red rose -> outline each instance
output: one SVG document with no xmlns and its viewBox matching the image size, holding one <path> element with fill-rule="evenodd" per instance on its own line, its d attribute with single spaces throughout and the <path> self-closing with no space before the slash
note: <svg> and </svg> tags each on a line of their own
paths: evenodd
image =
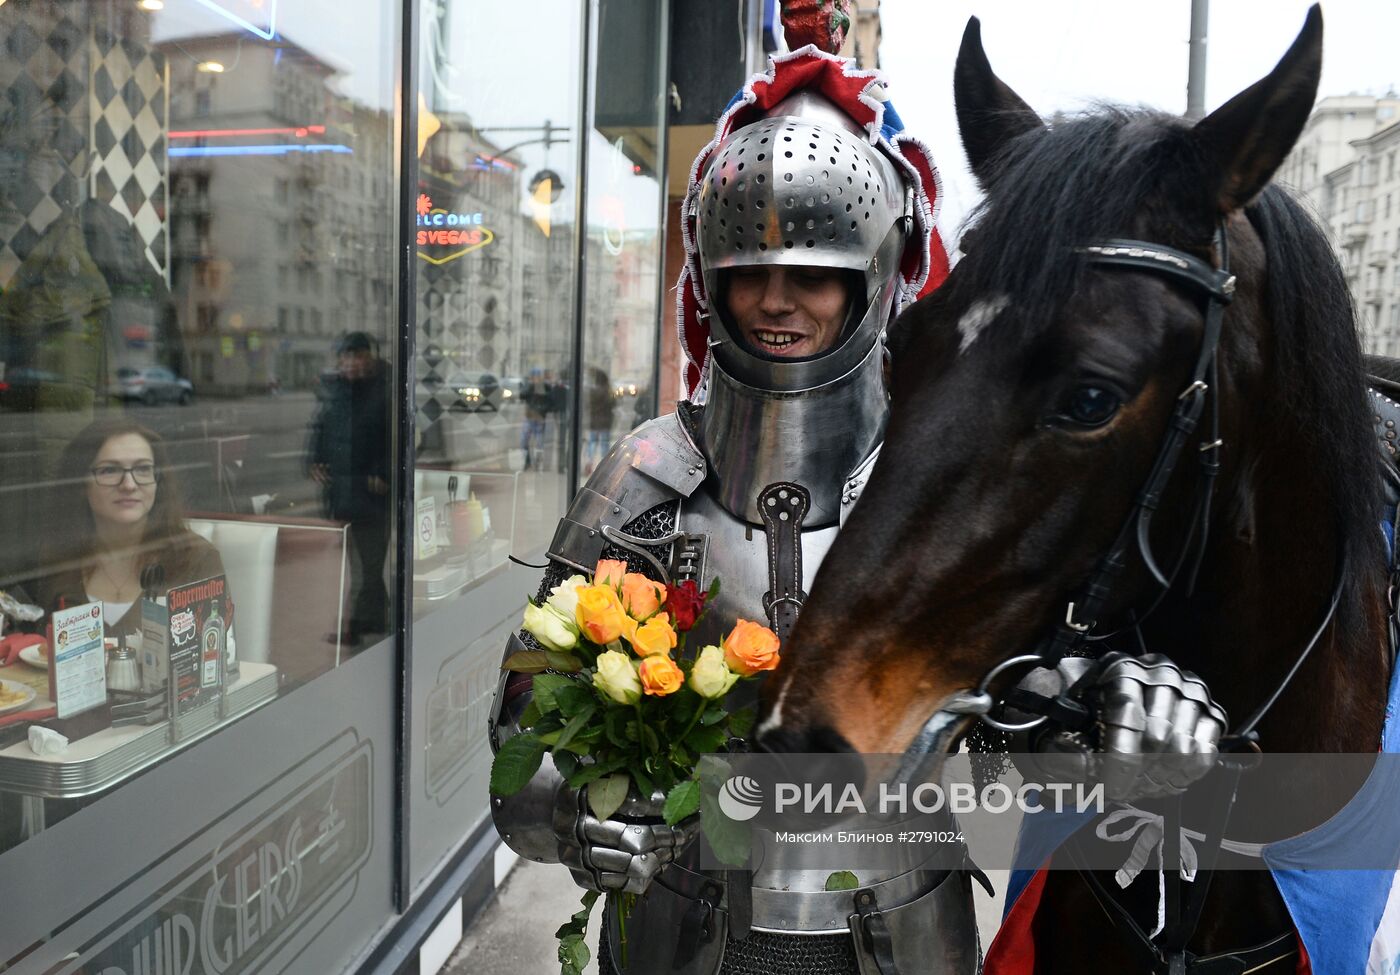
<svg viewBox="0 0 1400 975">
<path fill-rule="evenodd" d="M 668 586 L 665 604 L 673 619 L 676 630 L 682 632 L 689 631 L 703 611 L 707 594 L 700 591 L 695 580 L 686 580 L 677 585 Z"/>
</svg>

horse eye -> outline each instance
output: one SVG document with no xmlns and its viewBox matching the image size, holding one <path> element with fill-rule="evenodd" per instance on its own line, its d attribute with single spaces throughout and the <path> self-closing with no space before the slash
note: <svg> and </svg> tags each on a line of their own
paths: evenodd
<svg viewBox="0 0 1400 975">
<path fill-rule="evenodd" d="M 1074 423 L 1087 428 L 1096 428 L 1108 422 L 1117 412 L 1122 404 L 1120 398 L 1112 392 L 1100 387 L 1084 385 L 1075 388 L 1071 394 L 1063 415 Z"/>
</svg>

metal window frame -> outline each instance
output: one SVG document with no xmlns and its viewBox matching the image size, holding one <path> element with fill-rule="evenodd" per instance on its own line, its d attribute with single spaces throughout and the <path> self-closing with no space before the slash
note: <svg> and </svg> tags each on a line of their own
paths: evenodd
<svg viewBox="0 0 1400 975">
<path fill-rule="evenodd" d="M 395 691 L 398 720 L 394 753 L 395 813 L 392 866 L 394 908 L 400 916 L 409 910 L 412 895 L 409 863 L 411 726 L 413 599 L 412 566 L 414 456 L 415 431 L 416 295 L 415 229 L 408 216 L 414 213 L 417 190 L 418 55 L 419 0 L 399 0 L 401 7 L 395 137 L 395 178 L 397 183 L 396 214 L 397 337 L 394 370 L 398 408 L 395 425 L 393 494 L 395 506 L 393 549 L 396 559 L 392 585 L 395 599 L 394 650 L 398 680 Z"/>
</svg>

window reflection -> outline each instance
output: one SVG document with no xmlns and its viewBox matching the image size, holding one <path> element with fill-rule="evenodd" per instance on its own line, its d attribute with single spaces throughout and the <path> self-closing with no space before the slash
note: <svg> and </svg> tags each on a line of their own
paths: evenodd
<svg viewBox="0 0 1400 975">
<path fill-rule="evenodd" d="M 158 12 L 127 4 L 11 2 L 0 6 L 0 451 L 0 589 L 11 597 L 5 634 L 36 649 L 34 665 L 0 647 L 0 803 L 0 849 L 15 844 L 192 741 L 371 645 L 388 629 L 390 372 L 379 352 L 394 322 L 393 53 L 381 38 L 391 36 L 396 6 L 380 0 L 284 5 L 279 25 L 237 22 L 217 5 L 168 0 Z M 209 654 L 188 688 L 138 655 L 119 681 L 104 683 L 110 656 L 140 649 L 152 632 L 184 633 L 172 601 L 161 631 L 148 629 L 144 606 L 177 586 L 219 577 L 228 600 L 201 609 L 196 621 L 228 655 Z M 54 610 L 96 604 L 105 640 L 85 671 L 94 706 L 64 707 L 77 672 L 61 666 Z M 64 769 L 63 745 L 41 766 L 26 741 L 27 728 L 37 723 L 102 756 L 91 775 Z M 14 687 L 33 693 L 22 711 L 4 707 Z M 169 721 L 171 697 L 188 705 Z"/>
<path fill-rule="evenodd" d="M 566 500 L 575 396 L 572 385 L 575 308 L 577 141 L 571 121 L 577 114 L 578 4 L 552 3 L 545 32 L 514 9 L 480 0 L 428 0 L 422 10 L 422 98 L 419 108 L 419 191 L 416 218 L 417 290 L 415 580 L 416 612 L 428 611 L 435 601 L 461 592 L 502 564 L 512 552 L 527 556 L 545 545 Z M 519 70 L 518 51 L 530 49 L 530 70 Z"/>
</svg>

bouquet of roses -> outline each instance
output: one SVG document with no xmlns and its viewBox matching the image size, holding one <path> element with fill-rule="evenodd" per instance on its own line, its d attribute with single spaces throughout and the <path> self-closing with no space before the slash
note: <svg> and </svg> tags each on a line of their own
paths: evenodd
<svg viewBox="0 0 1400 975">
<path fill-rule="evenodd" d="M 704 594 L 692 580 L 670 587 L 628 570 L 622 561 L 601 560 L 591 579 L 577 574 L 552 589 L 545 602 L 529 601 L 522 625 L 542 649 L 515 652 L 503 664 L 504 669 L 533 674 L 533 698 L 520 718 L 521 732 L 504 741 L 494 759 L 489 783 L 492 795 L 509 796 L 526 787 L 548 752 L 569 787 L 586 789 L 588 805 L 598 819 L 608 819 L 620 808 L 632 787 L 644 798 L 658 790 L 666 796 L 661 815 L 670 826 L 701 810 L 700 756 L 722 750 L 731 737 L 745 737 L 753 723 L 753 708 L 727 709 L 723 701 L 737 682 L 778 666 L 779 638 L 768 628 L 741 618 L 722 643 L 687 653 L 686 637 L 718 590 L 718 581 Z M 560 930 L 560 957 L 566 973 L 581 970 L 588 956 L 581 934 L 596 893 L 584 898 L 585 908 Z"/>
</svg>

